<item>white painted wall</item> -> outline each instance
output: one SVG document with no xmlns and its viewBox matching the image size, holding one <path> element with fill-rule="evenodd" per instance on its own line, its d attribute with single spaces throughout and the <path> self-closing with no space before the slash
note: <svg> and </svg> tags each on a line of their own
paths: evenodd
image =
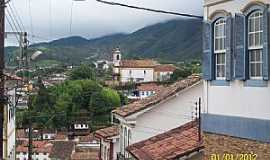
<svg viewBox="0 0 270 160">
<path fill-rule="evenodd" d="M 209 83 L 211 82 L 204 82 L 204 98 L 205 102 L 204 106 L 206 106 L 203 111 L 207 113 L 215 114 L 232 116 L 245 117 L 270 120 L 270 113 L 269 115 L 270 110 L 269 106 L 270 92 L 270 82 L 268 82 L 268 87 L 244 87 L 244 82 L 235 80 L 231 82 L 231 86 L 211 86 Z M 233 17 L 235 13 L 241 13 L 241 9 L 243 9 L 246 5 L 254 0 L 230 0 L 226 1 L 226 2 L 207 7 L 206 5 L 204 8 L 204 19 L 206 20 L 211 14 L 217 10 L 223 10 L 232 13 Z M 259 0 L 265 3 L 270 4 L 270 0 Z"/>
<path fill-rule="evenodd" d="M 173 73 L 174 72 L 155 72 L 154 76 L 155 75 L 154 77 L 155 81 L 164 81 L 169 80 L 171 76 Z"/>
<path fill-rule="evenodd" d="M 7 157 L 11 158 L 9 159 L 14 159 L 15 157 L 15 147 L 16 149 L 15 143 L 16 139 L 15 135 L 16 125 L 16 108 L 14 107 L 16 102 L 15 97 L 15 89 L 13 89 L 8 92 L 10 103 L 11 101 L 12 105 L 8 104 L 6 107 L 7 111 L 6 120 L 4 121 L 7 121 L 7 135 L 5 134 L 3 134 L 7 136 Z M 5 148 L 5 144 L 4 147 Z M 3 150 L 5 151 L 5 149 Z"/>
<path fill-rule="evenodd" d="M 130 145 L 149 138 L 168 131 L 172 129 L 176 128 L 190 121 L 191 121 L 192 114 L 195 110 L 195 102 L 198 102 L 199 97 L 203 97 L 203 84 L 202 82 L 178 93 L 178 95 L 163 103 L 153 107 L 152 109 L 147 111 L 142 114 L 137 113 L 132 115 L 133 116 L 128 117 L 124 120 L 120 118 L 120 121 L 122 128 L 126 127 L 131 130 L 131 134 Z M 120 149 L 123 144 L 124 132 L 120 130 Z M 123 150 L 122 153 L 123 155 Z"/>
<path fill-rule="evenodd" d="M 195 112 L 194 104 L 198 99 L 198 98 L 203 96 L 203 87 L 202 83 L 201 83 L 186 90 L 170 100 L 162 104 L 160 104 L 148 112 L 141 115 L 136 118 L 136 122 L 135 127 L 131 127 L 132 138 L 131 139 L 131 144 L 147 139 L 156 135 L 170 130 L 178 127 L 190 121 L 191 121 L 192 112 Z"/>
<path fill-rule="evenodd" d="M 108 141 L 104 141 L 104 139 L 102 139 L 101 142 L 101 156 L 102 160 L 109 160 L 110 152 L 110 142 Z M 113 160 L 117 160 L 117 154 L 120 150 L 118 149 L 120 148 L 119 143 L 119 138 L 117 137 L 112 137 L 112 139 L 111 139 L 113 143 Z M 105 151 L 106 148 L 106 153 Z"/>
<path fill-rule="evenodd" d="M 49 155 L 49 153 L 43 154 L 45 153 L 39 153 L 37 154 L 33 154 L 32 157 L 33 160 L 50 160 Z M 16 154 L 16 158 L 19 160 L 27 160 L 28 158 L 28 153 L 25 153 L 21 152 Z"/>
<path fill-rule="evenodd" d="M 89 129 L 89 125 L 87 124 L 74 124 L 74 129 L 79 129 L 77 130 L 85 129 Z"/>
<path fill-rule="evenodd" d="M 44 140 L 50 140 L 55 138 L 55 133 L 45 133 L 42 135 Z"/>
<path fill-rule="evenodd" d="M 205 106 L 208 106 L 203 110 L 207 113 L 223 115 L 243 117 L 251 118 L 264 119 L 270 120 L 270 107 L 269 103 L 270 95 L 270 87 L 245 87 L 242 81 L 233 81 L 230 86 L 211 86 L 206 80 L 204 84 L 205 88 Z M 267 84 L 270 86 L 270 83 Z"/>
<path fill-rule="evenodd" d="M 144 80 L 140 82 L 150 82 L 154 81 L 154 69 L 152 68 L 121 68 L 120 71 L 120 76 L 121 74 L 120 81 L 124 83 L 127 82 L 129 82 L 131 78 L 133 78 L 135 83 L 136 81 L 136 79 L 142 79 Z M 145 70 L 145 74 L 144 72 Z"/>
</svg>

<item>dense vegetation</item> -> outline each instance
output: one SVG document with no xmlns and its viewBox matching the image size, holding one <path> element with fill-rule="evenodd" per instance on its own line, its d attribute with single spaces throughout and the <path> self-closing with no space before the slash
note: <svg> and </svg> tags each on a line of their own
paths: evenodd
<svg viewBox="0 0 270 160">
<path fill-rule="evenodd" d="M 69 128 L 70 125 L 76 121 L 82 118 L 88 122 L 93 129 L 94 129 L 106 126 L 110 124 L 110 112 L 117 107 L 127 103 L 125 97 L 116 91 L 109 88 L 104 87 L 95 81 L 94 71 L 88 67 L 87 70 L 86 65 L 82 65 L 82 66 L 78 68 L 71 72 L 71 80 L 66 81 L 63 83 L 52 87 L 46 88 L 42 84 L 40 78 L 37 85 L 39 89 L 36 95 L 31 96 L 31 100 L 30 113 L 27 111 L 18 112 L 18 116 L 17 121 L 19 127 L 25 127 L 28 122 L 30 114 L 31 114 L 34 126 L 38 127 L 47 128 Z"/>
</svg>

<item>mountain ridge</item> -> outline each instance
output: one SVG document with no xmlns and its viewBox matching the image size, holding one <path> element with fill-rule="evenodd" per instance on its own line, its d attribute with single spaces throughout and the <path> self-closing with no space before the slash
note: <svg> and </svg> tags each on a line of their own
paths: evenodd
<svg viewBox="0 0 270 160">
<path fill-rule="evenodd" d="M 41 50 L 44 54 L 37 60 L 54 60 L 66 63 L 80 63 L 83 61 L 87 61 L 90 59 L 109 59 L 111 56 L 111 50 L 116 47 L 120 47 L 125 58 L 151 58 L 159 60 L 177 62 L 182 61 L 186 61 L 194 59 L 201 59 L 202 41 L 201 37 L 202 33 L 202 25 L 200 20 L 192 19 L 178 19 L 159 23 L 142 28 L 132 33 L 118 33 L 97 38 L 89 39 L 78 36 L 67 37 L 48 42 L 37 43 L 30 46 L 30 50 Z"/>
</svg>

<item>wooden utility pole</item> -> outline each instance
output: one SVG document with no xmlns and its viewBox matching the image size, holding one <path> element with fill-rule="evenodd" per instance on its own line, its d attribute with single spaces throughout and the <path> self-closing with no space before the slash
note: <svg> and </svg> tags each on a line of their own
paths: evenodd
<svg viewBox="0 0 270 160">
<path fill-rule="evenodd" d="M 3 132 L 4 124 L 4 109 L 6 101 L 5 90 L 5 81 L 4 70 L 5 66 L 4 55 L 4 48 L 5 30 L 5 0 L 0 0 L 0 159 L 4 159 L 3 156 L 3 143 L 4 137 Z"/>
</svg>

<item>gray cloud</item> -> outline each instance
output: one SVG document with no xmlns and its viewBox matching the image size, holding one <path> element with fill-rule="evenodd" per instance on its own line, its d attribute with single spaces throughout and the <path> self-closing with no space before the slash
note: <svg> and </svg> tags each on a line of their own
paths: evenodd
<svg viewBox="0 0 270 160">
<path fill-rule="evenodd" d="M 105 5 L 97 2 L 94 0 L 87 0 L 83 2 L 73 2 L 72 30 L 71 35 L 69 30 L 71 13 L 71 8 L 72 0 L 51 0 L 51 17 L 50 14 L 50 0 L 16 0 L 12 0 L 13 6 L 14 4 L 23 21 L 27 32 L 37 35 L 46 39 L 54 39 L 74 35 L 79 35 L 88 38 L 92 38 L 119 32 L 132 32 L 142 27 L 166 20 L 178 18 L 177 16 L 148 12 L 125 8 L 114 6 Z M 115 2 L 119 2 L 151 8 L 167 10 L 177 12 L 189 13 L 191 14 L 202 15 L 202 0 L 114 0 Z M 33 41 L 45 41 L 41 38 L 34 38 Z M 30 1 L 31 15 L 29 13 L 29 1 Z M 33 27 L 31 31 L 31 18 L 31 16 Z M 9 24 L 6 30 L 10 30 Z"/>
</svg>

